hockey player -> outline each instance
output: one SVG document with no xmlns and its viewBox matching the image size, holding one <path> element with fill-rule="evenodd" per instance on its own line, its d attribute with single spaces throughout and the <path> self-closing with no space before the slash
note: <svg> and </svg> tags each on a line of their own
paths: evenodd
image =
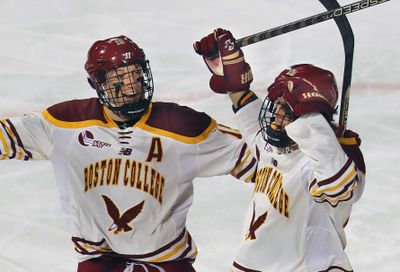
<svg viewBox="0 0 400 272">
<path fill-rule="evenodd" d="M 0 120 L 0 148 L 2 159 L 17 159 L 22 160 L 47 159 L 52 162 L 61 197 L 63 210 L 70 223 L 72 238 L 78 257 L 78 272 L 121 272 L 125 271 L 146 272 L 187 272 L 194 271 L 192 264 L 197 254 L 196 246 L 185 226 L 187 213 L 193 198 L 193 178 L 229 174 L 249 181 L 253 176 L 256 166 L 256 161 L 238 131 L 219 125 L 208 115 L 174 103 L 152 102 L 153 90 L 153 79 L 149 63 L 142 49 L 124 35 L 94 42 L 88 53 L 85 68 L 89 75 L 89 83 L 96 90 L 98 97 L 89 99 L 67 101 L 52 106 L 40 113 L 30 113 L 23 117 Z"/>
<path fill-rule="evenodd" d="M 353 203 L 359 199 L 363 191 L 365 167 L 362 155 L 359 149 L 360 140 L 357 134 L 351 131 L 345 131 L 344 136 L 337 138 L 331 124 L 338 97 L 338 92 L 335 78 L 331 72 L 309 64 L 294 65 L 280 73 L 268 88 L 267 96 L 263 102 L 249 89 L 252 80 L 251 67 L 245 62 L 242 50 L 234 46 L 235 40 L 230 31 L 218 29 L 211 34 L 194 43 L 194 49 L 198 54 L 202 55 L 212 74 L 210 86 L 215 93 L 228 93 L 231 99 L 242 132 L 248 143 L 256 148 L 258 163 L 253 195 L 245 222 L 242 242 L 234 261 L 231 271 L 278 272 L 353 271 L 344 251 L 346 244 L 344 228 L 348 221 Z"/>
</svg>

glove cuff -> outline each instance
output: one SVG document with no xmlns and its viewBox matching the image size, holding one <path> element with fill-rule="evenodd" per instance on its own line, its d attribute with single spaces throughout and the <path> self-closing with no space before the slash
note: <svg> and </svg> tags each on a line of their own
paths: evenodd
<svg viewBox="0 0 400 272">
<path fill-rule="evenodd" d="M 232 107 L 234 113 L 235 113 L 239 111 L 239 110 L 245 106 L 258 98 L 257 95 L 250 90 L 249 90 L 245 92 L 244 92 L 240 98 L 239 99 L 237 103 L 237 107 L 236 108 L 233 104 Z"/>
</svg>

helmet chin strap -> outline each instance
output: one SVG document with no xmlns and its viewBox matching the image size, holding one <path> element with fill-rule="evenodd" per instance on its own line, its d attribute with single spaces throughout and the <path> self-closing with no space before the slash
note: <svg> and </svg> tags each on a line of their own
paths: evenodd
<svg viewBox="0 0 400 272">
<path fill-rule="evenodd" d="M 124 105 L 124 106 L 118 108 L 112 107 L 108 107 L 112 112 L 123 119 L 127 121 L 134 120 L 138 120 L 147 112 L 150 102 L 147 100 L 142 100 L 133 104 Z"/>
<path fill-rule="evenodd" d="M 289 137 L 285 131 L 281 131 L 271 128 L 273 127 L 268 126 L 266 129 L 265 138 L 266 142 L 267 142 L 273 146 L 281 148 L 282 147 L 288 147 L 296 143 Z"/>
<path fill-rule="evenodd" d="M 121 111 L 116 110 L 112 110 L 113 113 L 117 115 L 123 119 L 127 121 L 134 120 L 138 120 L 145 114 L 146 110 L 147 109 L 142 109 L 144 110 L 132 112 L 128 111 L 121 110 Z"/>
</svg>

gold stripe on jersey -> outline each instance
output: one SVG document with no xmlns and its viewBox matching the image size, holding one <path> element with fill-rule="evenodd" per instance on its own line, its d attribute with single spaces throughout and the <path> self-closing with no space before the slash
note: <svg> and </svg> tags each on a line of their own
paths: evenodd
<svg viewBox="0 0 400 272">
<path fill-rule="evenodd" d="M 23 160 L 24 156 L 24 152 L 22 148 L 18 146 L 17 157 L 18 160 Z"/>
<path fill-rule="evenodd" d="M 335 207 L 337 206 L 339 202 L 346 201 L 352 198 L 353 194 L 353 190 L 356 186 L 356 183 L 354 183 L 350 186 L 350 190 L 346 192 L 348 193 L 343 194 L 336 198 L 327 197 L 326 195 L 322 195 L 321 197 L 314 197 L 314 200 L 319 203 L 326 202 L 330 204 L 331 206 Z"/>
<path fill-rule="evenodd" d="M 3 160 L 7 159 L 10 154 L 10 147 L 9 147 L 5 136 L 0 130 L 0 135 L 1 141 L 3 144 L 5 153 L 3 155 L 1 159 Z M 12 131 L 9 130 L 11 129 L 8 129 L 4 120 L 4 119 L 0 121 L 5 132 L 12 137 L 13 137 L 13 135 Z M 8 138 L 10 138 L 9 136 Z"/>
<path fill-rule="evenodd" d="M 311 188 L 311 191 L 310 191 L 313 196 L 318 196 L 324 193 L 326 193 L 336 191 L 339 189 L 343 188 L 344 185 L 348 183 L 349 179 L 350 181 L 354 179 L 356 175 L 356 170 L 354 167 L 347 175 L 344 179 L 337 184 L 333 186 L 332 185 L 334 184 L 329 184 L 325 186 L 321 187 L 317 187 Z"/>
<path fill-rule="evenodd" d="M 153 127 L 145 123 L 146 119 L 147 118 L 142 118 L 136 125 L 137 127 L 142 128 L 142 129 L 151 133 L 163 136 L 174 139 L 175 140 L 189 144 L 196 144 L 205 140 L 208 136 L 217 126 L 217 125 L 216 121 L 212 119 L 209 126 L 199 135 L 194 137 L 186 136 L 185 136 L 165 130 L 158 128 Z"/>
<path fill-rule="evenodd" d="M 110 246 L 108 244 L 100 245 L 102 246 L 97 246 L 89 244 L 81 244 L 80 246 L 84 249 L 88 251 L 88 252 L 93 251 L 98 251 L 105 252 L 110 251 L 112 250 Z"/>
<path fill-rule="evenodd" d="M 252 150 L 248 149 L 244 158 L 236 167 L 235 165 L 235 168 L 231 170 L 230 174 L 233 176 L 236 176 L 240 170 L 244 169 L 243 168 L 242 166 L 248 161 L 251 156 L 250 157 L 251 153 L 251 151 Z"/>
<path fill-rule="evenodd" d="M 2 143 L 4 148 L 4 152 L 1 157 L 1 160 L 5 160 L 5 159 L 9 158 L 10 154 L 10 149 L 11 147 L 6 139 L 6 138 L 10 138 L 10 140 L 12 140 L 13 134 L 12 132 L 7 126 L 4 119 L 0 120 L 2 127 L 4 131 L 7 135 L 4 134 L 0 128 L 0 140 Z M 10 137 L 11 135 L 11 139 Z M 10 142 L 11 144 L 11 141 Z"/>
<path fill-rule="evenodd" d="M 95 242 L 76 237 L 72 237 L 72 241 L 74 242 L 75 246 L 75 250 L 81 254 L 86 255 L 92 255 L 101 254 L 104 256 L 117 257 L 129 259 L 133 259 L 138 261 L 158 263 L 156 262 L 165 262 L 184 259 L 190 259 L 194 260 L 198 253 L 197 249 L 191 238 L 190 234 L 185 229 L 177 238 L 164 246 L 152 252 L 142 254 L 128 255 L 124 254 L 120 254 L 113 252 L 108 244 L 104 238 L 99 242 Z"/>
<path fill-rule="evenodd" d="M 150 103 L 148 112 L 137 122 L 135 126 L 140 128 L 151 133 L 166 137 L 182 142 L 189 144 L 196 144 L 206 139 L 211 132 L 217 127 L 216 121 L 212 118 L 209 125 L 200 135 L 192 137 L 188 136 L 184 136 L 176 133 L 159 128 L 154 127 L 146 123 L 150 116 L 152 110 L 153 104 Z M 111 122 L 113 122 L 110 117 L 106 113 L 106 119 Z"/>
<path fill-rule="evenodd" d="M 119 127 L 113 122 L 108 122 L 106 123 L 100 120 L 94 120 L 96 119 L 91 120 L 77 121 L 65 121 L 59 120 L 52 116 L 48 111 L 49 110 L 43 110 L 42 114 L 46 120 L 47 120 L 54 125 L 61 128 L 66 128 L 70 129 L 77 128 L 81 128 L 93 126 L 98 126 L 108 128 L 115 127 Z"/>
<path fill-rule="evenodd" d="M 212 118 L 208 127 L 199 135 L 193 137 L 189 136 L 185 136 L 172 132 L 159 128 L 153 127 L 146 123 L 151 114 L 153 104 L 150 104 L 149 109 L 145 115 L 135 124 L 135 127 L 138 127 L 148 132 L 167 137 L 182 142 L 189 144 L 195 144 L 200 142 L 206 139 L 211 132 L 217 127 L 216 121 Z M 44 110 L 42 114 L 44 118 L 54 125 L 61 128 L 69 128 L 67 129 L 81 128 L 93 126 L 96 126 L 108 128 L 118 128 L 118 125 L 114 121 L 109 115 L 105 109 L 103 109 L 103 114 L 106 120 L 106 122 L 97 119 L 78 121 L 63 121 L 56 118 L 51 115 L 48 110 Z"/>
<path fill-rule="evenodd" d="M 338 173 L 332 177 L 328 179 L 318 182 L 315 180 L 310 184 L 309 189 L 310 192 L 316 202 L 328 202 L 330 205 L 335 207 L 339 202 L 348 200 L 352 198 L 352 193 L 358 182 L 356 169 L 351 161 L 352 160 L 348 160 Z"/>
<path fill-rule="evenodd" d="M 0 141 L 3 147 L 4 153 L 0 148 L 0 153 L 1 154 L 0 160 L 11 159 L 15 158 L 19 160 L 27 160 L 33 156 L 26 150 L 25 150 L 19 137 L 16 131 L 13 133 L 13 126 L 9 119 L 2 119 L 0 122 Z"/>
<path fill-rule="evenodd" d="M 238 139 L 241 139 L 242 137 L 242 136 L 239 130 L 233 128 L 220 124 L 218 124 L 218 128 L 222 133 L 231 135 Z"/>
<path fill-rule="evenodd" d="M 85 255 L 91 255 L 108 253 L 112 253 L 112 251 L 105 239 L 100 240 L 102 241 L 96 242 L 90 241 L 80 238 L 76 237 L 72 237 L 71 239 L 75 245 L 75 250 L 79 253 Z"/>
<path fill-rule="evenodd" d="M 167 253 L 157 258 L 148 261 L 153 262 L 163 262 L 167 260 L 170 260 L 172 256 L 173 256 L 180 252 L 188 243 L 188 234 L 186 233 L 184 238 L 185 240 L 172 249 Z"/>
<path fill-rule="evenodd" d="M 256 171 L 255 170 L 253 171 L 245 178 L 244 179 L 245 182 L 248 183 L 251 181 L 252 181 L 252 179 L 254 176 Z"/>
<path fill-rule="evenodd" d="M 182 238 L 182 239 L 175 241 L 174 245 L 168 248 L 167 248 L 162 252 L 160 252 L 156 258 L 149 258 L 143 259 L 143 261 L 150 262 L 164 262 L 187 258 L 188 259 L 195 259 L 198 253 L 197 249 L 191 238 L 189 233 L 185 230 L 185 234 Z"/>
<path fill-rule="evenodd" d="M 2 143 L 4 150 L 4 152 L 1 157 L 1 160 L 4 160 L 8 158 L 9 152 L 9 148 L 5 138 L 2 132 L 0 130 L 0 140 Z"/>
</svg>

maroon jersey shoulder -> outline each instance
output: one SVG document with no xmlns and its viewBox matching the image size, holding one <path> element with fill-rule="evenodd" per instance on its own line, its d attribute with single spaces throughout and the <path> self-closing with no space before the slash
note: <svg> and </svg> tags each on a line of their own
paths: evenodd
<svg viewBox="0 0 400 272">
<path fill-rule="evenodd" d="M 47 110 L 50 115 L 58 120 L 68 122 L 77 122 L 89 120 L 98 120 L 106 122 L 105 118 L 103 114 L 103 107 L 97 98 L 90 98 L 86 99 L 79 99 L 68 101 L 62 102 L 54 105 L 48 108 Z"/>
<path fill-rule="evenodd" d="M 152 108 L 151 113 L 145 124 L 149 125 L 149 126 L 167 131 L 184 136 L 191 137 L 196 137 L 200 135 L 210 126 L 212 122 L 212 118 L 205 113 L 196 111 L 193 109 L 185 106 L 181 106 L 175 103 L 165 102 L 152 102 Z"/>
</svg>

